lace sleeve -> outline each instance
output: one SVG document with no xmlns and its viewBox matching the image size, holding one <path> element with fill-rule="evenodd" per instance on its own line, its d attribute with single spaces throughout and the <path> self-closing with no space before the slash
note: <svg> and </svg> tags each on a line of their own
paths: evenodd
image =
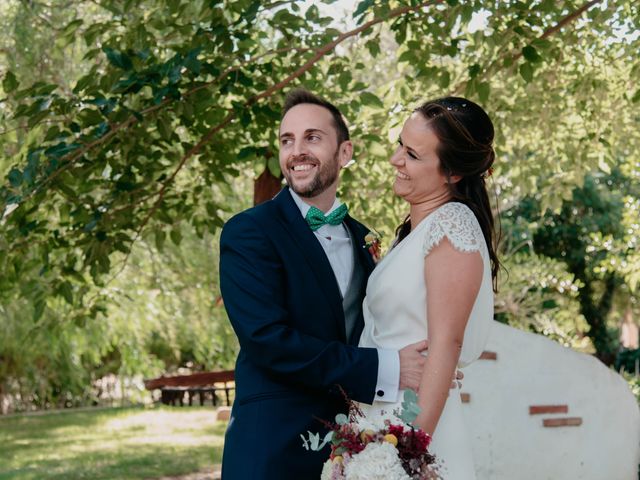
<svg viewBox="0 0 640 480">
<path fill-rule="evenodd" d="M 483 251 L 484 239 L 481 228 L 474 214 L 466 205 L 460 203 L 452 202 L 446 204 L 434 212 L 430 223 L 427 227 L 423 245 L 423 255 L 428 255 L 434 246 L 438 245 L 442 240 L 446 236 L 452 245 L 459 251 L 466 252 Z"/>
</svg>

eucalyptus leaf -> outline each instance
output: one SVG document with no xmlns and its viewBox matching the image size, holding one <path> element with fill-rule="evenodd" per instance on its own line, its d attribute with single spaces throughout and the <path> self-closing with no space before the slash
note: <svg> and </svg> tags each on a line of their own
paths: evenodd
<svg viewBox="0 0 640 480">
<path fill-rule="evenodd" d="M 406 389 L 404 392 L 402 404 L 402 411 L 399 417 L 407 424 L 413 424 L 413 423 L 419 414 L 421 410 L 418 404 L 418 399 L 417 395 L 414 391 L 410 389 Z"/>
<path fill-rule="evenodd" d="M 335 420 L 336 424 L 341 425 L 346 425 L 348 422 L 349 421 L 347 416 L 344 414 L 341 413 L 336 415 Z"/>
</svg>

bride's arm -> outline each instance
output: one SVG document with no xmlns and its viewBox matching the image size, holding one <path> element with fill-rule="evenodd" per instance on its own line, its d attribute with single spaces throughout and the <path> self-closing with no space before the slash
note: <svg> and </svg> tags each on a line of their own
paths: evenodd
<svg viewBox="0 0 640 480">
<path fill-rule="evenodd" d="M 467 253 L 455 249 L 445 236 L 442 241 L 425 256 L 424 273 L 427 292 L 427 308 L 429 348 L 420 384 L 419 395 L 419 404 L 422 410 L 415 422 L 417 426 L 429 433 L 433 434 L 437 425 L 449 393 L 453 395 L 459 394 L 457 390 L 449 391 L 461 351 L 465 328 L 482 282 L 483 264 L 479 251 Z"/>
</svg>

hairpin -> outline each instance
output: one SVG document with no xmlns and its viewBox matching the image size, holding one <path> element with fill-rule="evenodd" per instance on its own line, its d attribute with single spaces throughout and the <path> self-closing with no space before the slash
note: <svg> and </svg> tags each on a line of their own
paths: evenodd
<svg viewBox="0 0 640 480">
<path fill-rule="evenodd" d="M 481 177 L 486 179 L 492 176 L 494 170 L 493 167 L 489 167 L 486 171 L 481 174 Z"/>
</svg>

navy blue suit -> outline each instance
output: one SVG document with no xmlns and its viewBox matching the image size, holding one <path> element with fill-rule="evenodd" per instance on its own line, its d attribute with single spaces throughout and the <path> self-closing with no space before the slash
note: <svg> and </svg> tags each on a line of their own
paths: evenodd
<svg viewBox="0 0 640 480">
<path fill-rule="evenodd" d="M 364 324 L 361 314 L 349 343 L 346 338 L 341 294 L 331 266 L 320 244 L 306 223 L 286 187 L 274 199 L 234 216 L 224 227 L 220 243 L 220 284 L 225 307 L 240 344 L 240 350 L 236 365 L 236 395 L 225 439 L 222 469 L 222 480 L 287 479 L 319 479 L 322 464 L 328 457 L 328 447 L 321 452 L 310 452 L 303 449 L 300 436 L 308 431 L 325 432 L 317 418 L 332 421 L 337 413 L 346 411 L 346 405 L 336 385 L 340 385 L 353 400 L 372 403 L 377 380 L 378 358 L 376 350 L 355 347 Z M 364 245 L 368 229 L 348 216 L 344 222 L 356 243 L 359 253 L 353 261 L 361 263 L 369 274 L 375 265 Z M 361 300 L 365 293 L 362 287 Z"/>
</svg>

